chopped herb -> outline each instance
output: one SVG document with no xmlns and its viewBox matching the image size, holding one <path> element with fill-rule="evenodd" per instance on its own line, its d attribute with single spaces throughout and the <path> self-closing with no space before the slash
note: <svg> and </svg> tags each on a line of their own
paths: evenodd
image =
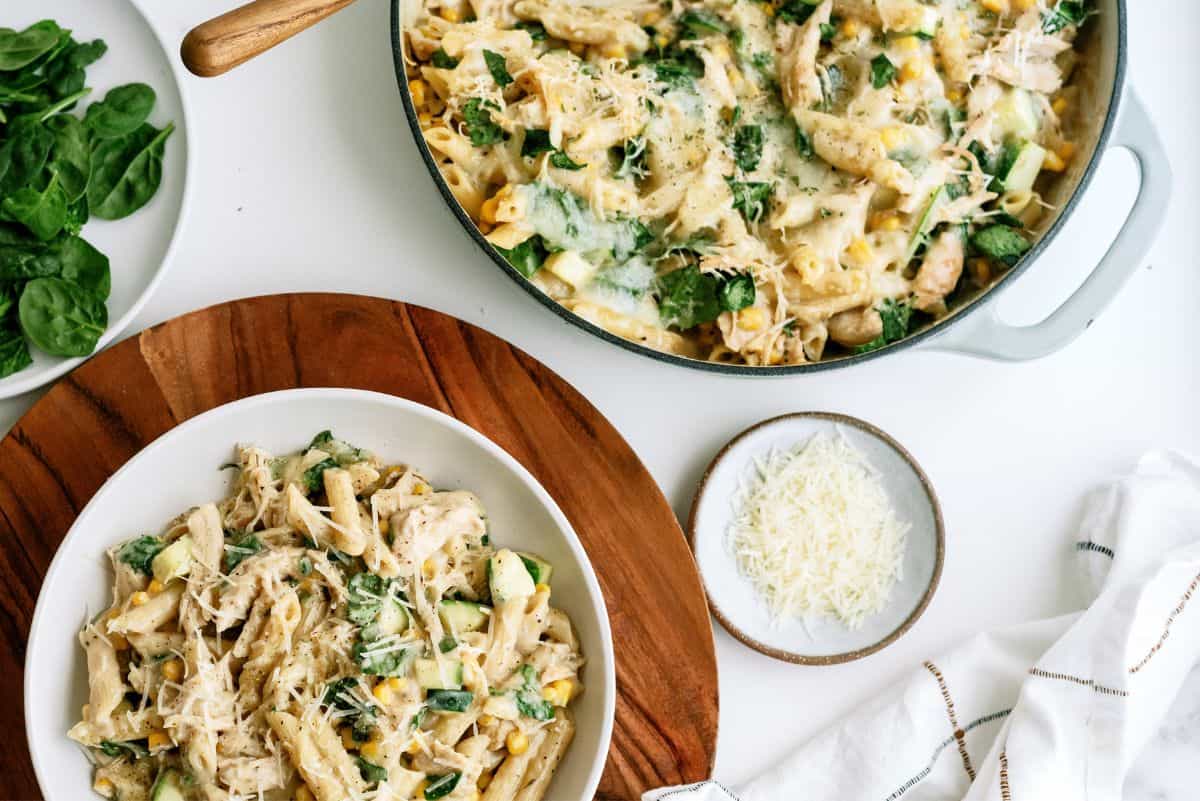
<svg viewBox="0 0 1200 801">
<path fill-rule="evenodd" d="M 735 134 L 733 145 L 733 150 L 736 164 L 745 172 L 750 172 L 757 168 L 763 154 L 763 135 L 761 125 L 746 125 L 738 128 Z"/>
<path fill-rule="evenodd" d="M 778 20 L 795 24 L 802 24 L 808 19 L 820 4 L 820 0 L 813 2 L 809 0 L 784 0 L 783 4 L 778 7 L 776 14 Z"/>
<path fill-rule="evenodd" d="M 1042 25 L 1044 32 L 1051 34 L 1056 33 L 1070 26 L 1079 26 L 1094 12 L 1088 9 L 1086 0 L 1060 0 L 1054 7 L 1044 15 Z"/>
<path fill-rule="evenodd" d="M 152 575 L 151 563 L 155 556 L 166 547 L 166 544 L 156 537 L 150 536 L 143 536 L 125 543 L 118 552 L 118 560 L 128 565 L 135 570 L 146 575 Z"/>
<path fill-rule="evenodd" d="M 359 756 L 355 760 L 362 778 L 367 784 L 375 784 L 386 781 L 388 777 L 388 771 L 383 767 L 374 764 Z"/>
<path fill-rule="evenodd" d="M 855 348 L 855 353 L 866 353 L 880 348 L 891 343 L 905 338 L 911 330 L 913 309 L 909 304 L 889 298 L 882 301 L 877 309 L 882 321 L 883 329 L 879 337 L 865 344 Z"/>
<path fill-rule="evenodd" d="M 120 741 L 102 740 L 99 746 L 100 750 L 107 756 L 115 758 L 127 753 L 132 759 L 136 760 L 148 756 L 149 752 L 148 748 L 139 741 L 135 740 L 129 741 Z"/>
<path fill-rule="evenodd" d="M 896 67 L 884 53 L 880 53 L 870 62 L 871 68 L 870 74 L 872 86 L 877 89 L 881 89 L 887 86 L 895 79 L 897 72 Z"/>
<path fill-rule="evenodd" d="M 426 801 L 434 801 L 452 793 L 457 786 L 461 777 L 461 772 L 454 772 L 440 776 L 427 776 L 426 780 L 429 782 L 423 794 Z"/>
<path fill-rule="evenodd" d="M 496 104 L 483 98 L 475 97 L 467 101 L 463 108 L 463 118 L 469 138 L 475 147 L 487 146 L 502 141 L 505 132 L 493 121 L 490 110 L 500 110 Z"/>
<path fill-rule="evenodd" d="M 694 79 L 702 77 L 705 73 L 703 61 L 691 50 L 673 52 L 670 56 L 654 62 L 654 66 L 657 80 L 673 88 L 688 88 L 692 86 Z"/>
<path fill-rule="evenodd" d="M 448 55 L 444 49 L 440 47 L 432 53 L 431 61 L 434 67 L 442 69 L 453 69 L 457 67 L 460 61 Z"/>
<path fill-rule="evenodd" d="M 725 178 L 733 196 L 732 207 L 741 212 L 744 218 L 750 222 L 755 222 L 765 213 L 767 202 L 772 192 L 772 184 L 765 182 L 743 182 L 735 180 L 731 175 Z"/>
<path fill-rule="evenodd" d="M 495 246 L 497 251 L 519 272 L 527 278 L 532 277 L 540 268 L 549 253 L 540 235 L 534 235 L 513 248 L 507 249 Z"/>
<path fill-rule="evenodd" d="M 522 143 L 521 154 L 524 157 L 535 157 L 544 152 L 551 152 L 556 150 L 550 141 L 549 131 L 541 129 L 526 129 L 525 133 L 525 137 Z"/>
<path fill-rule="evenodd" d="M 263 546 L 255 534 L 247 534 L 234 544 L 225 546 L 225 572 L 230 573 L 245 559 L 261 551 Z"/>
<path fill-rule="evenodd" d="M 576 171 L 581 169 L 587 165 L 578 163 L 571 159 L 565 151 L 557 150 L 549 156 L 549 163 L 556 168 Z"/>
<path fill-rule="evenodd" d="M 726 311 L 734 312 L 750 306 L 754 303 L 756 295 L 755 283 L 752 275 L 748 273 L 739 273 L 721 282 L 718 291 L 718 301 L 722 309 Z"/>
<path fill-rule="evenodd" d="M 794 142 L 794 146 L 799 155 L 805 159 L 811 159 L 814 153 L 811 141 L 806 132 L 793 121 L 795 127 Z"/>
<path fill-rule="evenodd" d="M 390 596 L 390 580 L 368 572 L 360 572 L 351 577 L 347 585 L 348 596 L 347 617 L 353 623 L 361 627 L 371 625 L 379 614 L 384 600 Z"/>
<path fill-rule="evenodd" d="M 351 723 L 352 738 L 357 742 L 367 742 L 375 726 L 378 710 L 372 702 L 363 700 L 356 691 L 361 687 L 358 678 L 347 676 L 328 683 L 321 701 L 324 705 L 349 714 L 341 719 Z"/>
<path fill-rule="evenodd" d="M 523 686 L 515 692 L 515 702 L 521 715 L 541 721 L 551 720 L 554 716 L 554 705 L 541 696 L 541 686 L 539 682 L 536 669 L 531 664 L 524 664 L 520 670 L 524 680 Z"/>
<path fill-rule="evenodd" d="M 977 231 L 971 236 L 970 243 L 975 250 L 987 256 L 1010 266 L 1014 265 L 1024 253 L 1030 249 L 1031 245 L 1015 228 L 1000 224 L 994 224 Z"/>
<path fill-rule="evenodd" d="M 486 64 L 493 78 L 500 87 L 504 88 L 512 84 L 514 80 L 512 76 L 507 70 L 505 57 L 501 54 L 484 48 L 483 54 Z"/>
<path fill-rule="evenodd" d="M 697 38 L 716 33 L 720 34 L 729 32 L 729 26 L 714 13 L 703 9 L 686 11 L 679 19 L 679 23 L 684 29 L 684 35 Z"/>
</svg>

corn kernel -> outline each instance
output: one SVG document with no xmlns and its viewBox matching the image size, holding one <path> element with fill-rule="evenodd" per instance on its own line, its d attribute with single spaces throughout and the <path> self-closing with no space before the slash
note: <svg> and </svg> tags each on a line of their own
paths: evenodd
<svg viewBox="0 0 1200 801">
<path fill-rule="evenodd" d="M 358 743 L 354 740 L 352 729 L 348 726 L 341 728 L 339 732 L 343 747 L 348 751 L 356 749 L 358 747 Z"/>
<path fill-rule="evenodd" d="M 845 19 L 841 25 L 841 34 L 847 38 L 854 38 L 860 32 L 860 25 L 855 19 Z"/>
<path fill-rule="evenodd" d="M 520 755 L 526 752 L 529 745 L 527 736 L 519 731 L 514 730 L 508 734 L 505 741 L 507 749 L 511 755 Z"/>
<path fill-rule="evenodd" d="M 1069 162 L 1075 154 L 1077 147 L 1074 142 L 1067 141 L 1062 143 L 1056 150 L 1057 155 L 1065 162 Z"/>
<path fill-rule="evenodd" d="M 426 90 L 427 86 L 424 80 L 416 79 L 409 82 L 410 95 L 414 104 L 419 107 L 424 105 L 426 98 Z"/>
<path fill-rule="evenodd" d="M 660 34 L 655 37 L 654 44 L 659 48 L 665 48 L 671 41 L 666 35 Z"/>
<path fill-rule="evenodd" d="M 422 574 L 425 579 L 428 580 L 433 578 L 436 570 L 436 565 L 432 559 L 426 559 L 422 565 Z"/>
<path fill-rule="evenodd" d="M 917 80 L 923 77 L 925 73 L 925 66 L 922 60 L 918 59 L 913 59 L 906 62 L 900 69 L 899 74 L 901 81 L 905 82 L 909 82 Z"/>
<path fill-rule="evenodd" d="M 1052 103 L 1052 109 L 1054 113 L 1060 116 L 1069 108 L 1069 102 L 1066 97 L 1058 96 Z"/>
<path fill-rule="evenodd" d="M 561 679 L 551 683 L 543 688 L 543 699 L 550 702 L 556 706 L 566 706 L 570 701 L 573 689 L 572 683 L 570 679 Z"/>
<path fill-rule="evenodd" d="M 601 53 L 605 58 L 617 60 L 626 58 L 626 49 L 622 44 L 612 43 L 604 46 Z"/>
<path fill-rule="evenodd" d="M 480 774 L 477 780 L 477 786 L 480 790 L 484 790 L 491 782 L 494 774 L 485 771 Z"/>
<path fill-rule="evenodd" d="M 897 126 L 890 126 L 880 130 L 880 136 L 886 149 L 892 151 L 904 146 L 908 141 L 908 135 L 904 128 Z"/>
<path fill-rule="evenodd" d="M 946 94 L 947 99 L 952 103 L 956 105 L 960 104 L 963 100 L 963 96 L 962 92 L 956 89 L 950 89 Z"/>
<path fill-rule="evenodd" d="M 914 52 L 920 49 L 920 39 L 914 35 L 900 37 L 896 41 L 896 45 L 898 49 L 904 52 Z"/>
<path fill-rule="evenodd" d="M 168 734 L 165 731 L 157 730 L 150 733 L 147 738 L 147 747 L 151 752 L 170 748 L 173 744 Z"/>
<path fill-rule="evenodd" d="M 901 222 L 898 216 L 895 212 L 887 211 L 881 211 L 873 214 L 871 218 L 871 227 L 876 230 L 893 231 L 899 230 L 901 226 Z"/>
<path fill-rule="evenodd" d="M 301 784 L 296 790 L 294 797 L 294 801 L 316 801 L 315 796 L 306 784 Z"/>
<path fill-rule="evenodd" d="M 662 20 L 662 15 L 661 11 L 655 9 L 645 13 L 642 18 L 642 24 L 645 26 L 651 26 Z"/>
<path fill-rule="evenodd" d="M 1009 9 L 1008 0 L 981 0 L 981 4 L 984 9 L 998 15 L 1004 15 Z"/>
<path fill-rule="evenodd" d="M 115 786 L 112 781 L 105 777 L 101 777 L 96 780 L 93 785 L 93 790 L 99 794 L 107 798 L 112 798 L 115 794 Z"/>
<path fill-rule="evenodd" d="M 763 7 L 764 12 L 768 17 L 772 17 L 776 14 L 776 10 L 773 5 L 768 4 Z"/>
<path fill-rule="evenodd" d="M 959 38 L 964 41 L 969 40 L 972 34 L 971 29 L 966 25 L 960 25 L 958 30 Z"/>
<path fill-rule="evenodd" d="M 1063 172 L 1066 167 L 1066 162 L 1056 151 L 1048 151 L 1043 162 L 1042 168 L 1051 172 Z"/>
<path fill-rule="evenodd" d="M 441 9 L 441 14 L 442 18 L 449 22 L 454 23 L 460 22 L 462 17 L 461 13 L 457 8 L 449 7 L 445 7 Z"/>
<path fill-rule="evenodd" d="M 482 797 L 481 793 L 477 790 L 473 791 L 470 797 L 470 801 L 481 801 Z"/>
<path fill-rule="evenodd" d="M 760 307 L 755 306 L 751 306 L 741 310 L 736 313 L 736 318 L 737 326 L 746 331 L 758 331 L 763 329 L 766 324 L 766 315 L 765 310 Z"/>
<path fill-rule="evenodd" d="M 410 755 L 414 755 L 420 753 L 422 749 L 420 742 L 414 737 L 408 744 L 405 749 L 405 752 Z"/>
<path fill-rule="evenodd" d="M 381 682 L 374 687 L 372 693 L 375 699 L 381 704 L 386 706 L 391 704 L 394 699 L 394 691 L 383 682 Z"/>
<path fill-rule="evenodd" d="M 548 593 L 552 590 L 549 585 L 544 583 L 539 583 L 535 585 L 535 591 L 539 593 L 543 592 Z"/>
<path fill-rule="evenodd" d="M 856 261 L 863 262 L 870 260 L 873 254 L 873 250 L 868 242 L 864 238 L 860 237 L 854 240 L 847 249 L 849 253 Z"/>
<path fill-rule="evenodd" d="M 1027 11 L 1035 6 L 1038 0 L 1013 0 L 1013 4 L 1019 11 Z"/>
<path fill-rule="evenodd" d="M 380 745 L 379 741 L 374 739 L 360 745 L 359 752 L 362 757 L 368 759 L 377 759 L 380 754 Z"/>
<path fill-rule="evenodd" d="M 169 681 L 178 683 L 183 678 L 184 672 L 184 666 L 181 660 L 176 658 L 168 660 L 162 664 L 161 671 L 164 678 Z"/>
<path fill-rule="evenodd" d="M 165 585 L 157 579 L 153 579 L 148 583 L 147 591 L 152 595 L 156 595 L 160 593 L 165 589 Z"/>
<path fill-rule="evenodd" d="M 568 44 L 568 48 L 574 55 L 581 56 L 584 52 L 585 48 L 585 44 L 581 42 L 571 42 Z"/>
<path fill-rule="evenodd" d="M 131 605 L 137 607 L 146 604 L 150 599 L 150 595 L 144 591 L 136 591 L 130 597 L 130 601 Z"/>
</svg>

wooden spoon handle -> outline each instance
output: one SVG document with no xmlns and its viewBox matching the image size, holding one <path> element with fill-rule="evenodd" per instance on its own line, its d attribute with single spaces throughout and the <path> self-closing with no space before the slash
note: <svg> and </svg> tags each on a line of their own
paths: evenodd
<svg viewBox="0 0 1200 801">
<path fill-rule="evenodd" d="M 202 77 L 217 76 L 253 58 L 350 4 L 354 0 L 256 0 L 201 24 L 188 33 L 181 46 L 181 58 L 191 72 Z"/>
</svg>

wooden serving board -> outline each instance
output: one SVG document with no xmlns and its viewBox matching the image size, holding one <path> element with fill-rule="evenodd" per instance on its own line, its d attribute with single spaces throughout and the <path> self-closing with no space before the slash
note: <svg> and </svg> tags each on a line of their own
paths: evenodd
<svg viewBox="0 0 1200 801">
<path fill-rule="evenodd" d="M 713 763 L 717 729 L 718 687 L 712 631 L 703 590 L 688 546 L 669 505 L 642 463 L 612 425 L 577 391 L 536 360 L 489 333 L 438 312 L 376 298 L 331 294 L 265 296 L 223 304 L 174 319 L 114 346 L 64 378 L 26 414 L 0 445 L 0 690 L 0 731 L 6 732 L 6 753 L 0 761 L 0 799 L 27 799 L 40 797 L 25 742 L 22 699 L 25 646 L 39 588 L 56 548 L 81 509 L 109 476 L 152 440 L 194 415 L 245 396 L 298 387 L 352 387 L 395 394 L 449 413 L 488 436 L 524 464 L 556 500 L 577 531 L 595 567 L 606 598 L 616 654 L 618 699 L 611 750 L 597 798 L 634 800 L 647 788 L 708 778 Z"/>
</svg>

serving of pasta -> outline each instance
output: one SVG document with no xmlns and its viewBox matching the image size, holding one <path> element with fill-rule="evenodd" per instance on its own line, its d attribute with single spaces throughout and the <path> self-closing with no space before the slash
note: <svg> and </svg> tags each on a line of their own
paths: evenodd
<svg viewBox="0 0 1200 801">
<path fill-rule="evenodd" d="M 579 677 L 584 661 L 571 619 L 551 603 L 552 566 L 541 557 L 493 546 L 481 501 L 469 491 L 439 491 L 410 466 L 386 465 L 374 455 L 323 432 L 300 452 L 278 458 L 254 446 L 237 448 L 232 491 L 224 500 L 191 509 L 168 523 L 163 534 L 132 539 L 108 551 L 114 575 L 111 606 L 86 624 L 78 637 L 87 655 L 88 701 L 68 735 L 86 748 L 95 765 L 93 788 L 104 797 L 123 801 L 348 800 L 466 799 L 540 801 L 576 731 L 569 705 L 584 690 Z"/>
<path fill-rule="evenodd" d="M 1076 156 L 1070 122 L 1079 107 L 1077 35 L 1092 12 L 1084 0 L 583 0 L 405 0 L 405 68 L 421 131 L 450 191 L 495 248 L 536 287 L 578 316 L 625 339 L 688 358 L 747 365 L 802 364 L 883 347 L 948 314 L 957 301 L 988 287 L 1029 249 L 1050 204 L 1043 196 Z"/>
</svg>

